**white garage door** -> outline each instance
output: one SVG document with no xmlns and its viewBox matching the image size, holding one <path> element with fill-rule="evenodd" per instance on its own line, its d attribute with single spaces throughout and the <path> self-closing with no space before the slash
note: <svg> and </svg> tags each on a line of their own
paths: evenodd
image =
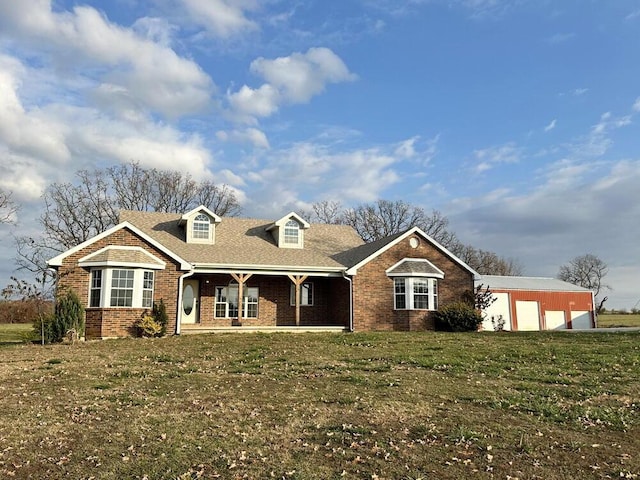
<svg viewBox="0 0 640 480">
<path fill-rule="evenodd" d="M 591 329 L 591 317 L 590 312 L 586 311 L 571 311 L 572 327 L 574 329 Z"/>
<path fill-rule="evenodd" d="M 484 318 L 482 326 L 484 331 L 493 331 L 494 327 L 491 321 L 492 317 L 498 318 L 501 314 L 505 322 L 504 326 L 504 330 L 511 330 L 511 323 L 509 303 L 509 293 L 493 293 L 493 295 L 496 299 L 484 312 Z"/>
<path fill-rule="evenodd" d="M 565 319 L 565 311 L 545 311 L 546 326 L 547 330 L 553 330 L 564 329 L 566 328 Z"/>
<path fill-rule="evenodd" d="M 516 314 L 518 329 L 520 331 L 533 331 L 540 330 L 539 311 L 539 305 L 537 301 L 516 301 Z"/>
</svg>

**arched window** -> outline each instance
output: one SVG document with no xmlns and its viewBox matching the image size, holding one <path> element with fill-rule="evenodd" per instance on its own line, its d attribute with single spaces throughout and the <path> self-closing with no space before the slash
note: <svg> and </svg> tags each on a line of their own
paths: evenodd
<svg viewBox="0 0 640 480">
<path fill-rule="evenodd" d="M 193 239 L 201 239 L 208 240 L 210 237 L 210 220 L 208 216 L 203 214 L 198 214 L 194 219 L 193 224 L 192 235 Z"/>
<path fill-rule="evenodd" d="M 285 224 L 284 231 L 284 244 L 295 245 L 299 244 L 300 227 L 298 223 L 294 220 L 290 220 Z"/>
</svg>

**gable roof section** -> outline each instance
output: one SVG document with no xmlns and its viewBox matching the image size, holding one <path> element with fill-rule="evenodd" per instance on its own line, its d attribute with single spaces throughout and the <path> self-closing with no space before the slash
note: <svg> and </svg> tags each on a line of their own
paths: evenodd
<svg viewBox="0 0 640 480">
<path fill-rule="evenodd" d="M 137 246 L 122 246 L 110 245 L 88 255 L 78 260 L 78 265 L 82 267 L 101 266 L 123 266 L 142 267 L 152 269 L 165 269 L 166 263 L 148 252 L 142 248 Z"/>
<path fill-rule="evenodd" d="M 150 236 L 140 229 L 128 222 L 124 221 L 68 250 L 51 259 L 47 262 L 49 267 L 61 267 L 64 259 L 69 256 L 118 231 L 125 228 L 149 243 L 159 250 L 180 263 L 181 270 L 189 270 L 191 267 L 189 263 L 167 247 Z"/>
<path fill-rule="evenodd" d="M 357 270 L 375 258 L 380 255 L 411 235 L 416 234 L 428 241 L 462 267 L 474 275 L 475 278 L 480 275 L 464 262 L 428 235 L 418 227 L 412 227 L 411 229 L 384 238 L 355 249 L 351 252 L 345 252 L 345 255 L 350 256 L 351 266 L 345 273 L 352 275 L 357 274 Z"/>
<path fill-rule="evenodd" d="M 583 287 L 572 284 L 555 278 L 547 277 L 502 276 L 483 275 L 476 281 L 476 285 L 482 284 L 490 289 L 511 290 L 551 291 L 578 292 L 592 292 Z"/>
<path fill-rule="evenodd" d="M 279 248 L 267 228 L 275 222 L 271 220 L 252 219 L 235 217 L 225 217 L 216 227 L 216 245 L 185 243 L 183 230 L 177 225 L 182 215 L 157 212 L 122 211 L 121 218 L 136 226 L 144 233 L 189 262 L 197 269 L 206 270 L 233 268 L 271 270 L 317 270 L 329 272 L 341 272 L 351 265 L 344 263 L 340 254 L 363 244 L 362 240 L 351 227 L 342 225 L 312 224 L 305 232 L 305 248 L 295 249 L 287 249 Z"/>
<path fill-rule="evenodd" d="M 409 276 L 432 277 L 443 279 L 444 277 L 444 272 L 431 263 L 429 260 L 421 258 L 404 258 L 388 269 L 386 271 L 387 276 L 402 276 L 406 277 Z"/>
</svg>

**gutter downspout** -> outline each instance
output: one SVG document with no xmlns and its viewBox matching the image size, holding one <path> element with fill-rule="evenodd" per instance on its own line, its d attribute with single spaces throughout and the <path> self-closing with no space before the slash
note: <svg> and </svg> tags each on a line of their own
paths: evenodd
<svg viewBox="0 0 640 480">
<path fill-rule="evenodd" d="M 191 271 L 184 274 L 179 278 L 179 285 L 177 305 L 176 314 L 176 330 L 175 334 L 180 336 L 181 331 L 180 331 L 182 312 L 183 283 L 184 279 L 189 277 L 195 274 L 195 270 L 191 270 Z"/>
<path fill-rule="evenodd" d="M 592 297 L 592 320 L 593 328 L 598 328 L 597 323 L 597 314 L 595 300 L 595 295 L 593 291 L 591 291 Z"/>
<path fill-rule="evenodd" d="M 342 274 L 343 278 L 349 282 L 349 332 L 354 332 L 353 317 L 353 287 L 352 278 L 350 277 L 343 271 Z"/>
</svg>

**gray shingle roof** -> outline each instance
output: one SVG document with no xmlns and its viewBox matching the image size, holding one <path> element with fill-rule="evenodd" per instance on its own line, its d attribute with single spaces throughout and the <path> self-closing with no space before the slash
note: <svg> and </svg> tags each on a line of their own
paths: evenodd
<svg viewBox="0 0 640 480">
<path fill-rule="evenodd" d="M 490 289 L 530 290 L 533 291 L 557 291 L 580 292 L 587 292 L 591 290 L 554 278 L 544 277 L 499 276 L 482 275 L 480 279 L 476 280 L 475 285 L 482 284 Z"/>
<path fill-rule="evenodd" d="M 416 274 L 429 276 L 432 275 L 442 275 L 443 273 L 430 262 L 423 259 L 405 259 L 394 268 L 388 271 L 388 275 L 416 275 Z"/>
<path fill-rule="evenodd" d="M 85 257 L 83 261 L 86 262 L 102 263 L 111 262 L 118 262 L 143 264 L 143 263 L 160 265 L 161 263 L 157 259 L 146 253 L 140 250 L 107 248 L 92 255 Z"/>
<path fill-rule="evenodd" d="M 120 211 L 120 222 L 127 221 L 179 256 L 192 264 L 273 266 L 288 267 L 312 267 L 332 269 L 343 269 L 348 266 L 351 256 L 344 253 L 363 245 L 363 241 L 351 227 L 342 225 L 312 224 L 304 233 L 304 249 L 278 248 L 270 232 L 265 229 L 274 223 L 268 220 L 226 217 L 215 228 L 215 245 L 186 243 L 184 227 L 179 226 L 180 214 L 152 212 Z"/>
</svg>

